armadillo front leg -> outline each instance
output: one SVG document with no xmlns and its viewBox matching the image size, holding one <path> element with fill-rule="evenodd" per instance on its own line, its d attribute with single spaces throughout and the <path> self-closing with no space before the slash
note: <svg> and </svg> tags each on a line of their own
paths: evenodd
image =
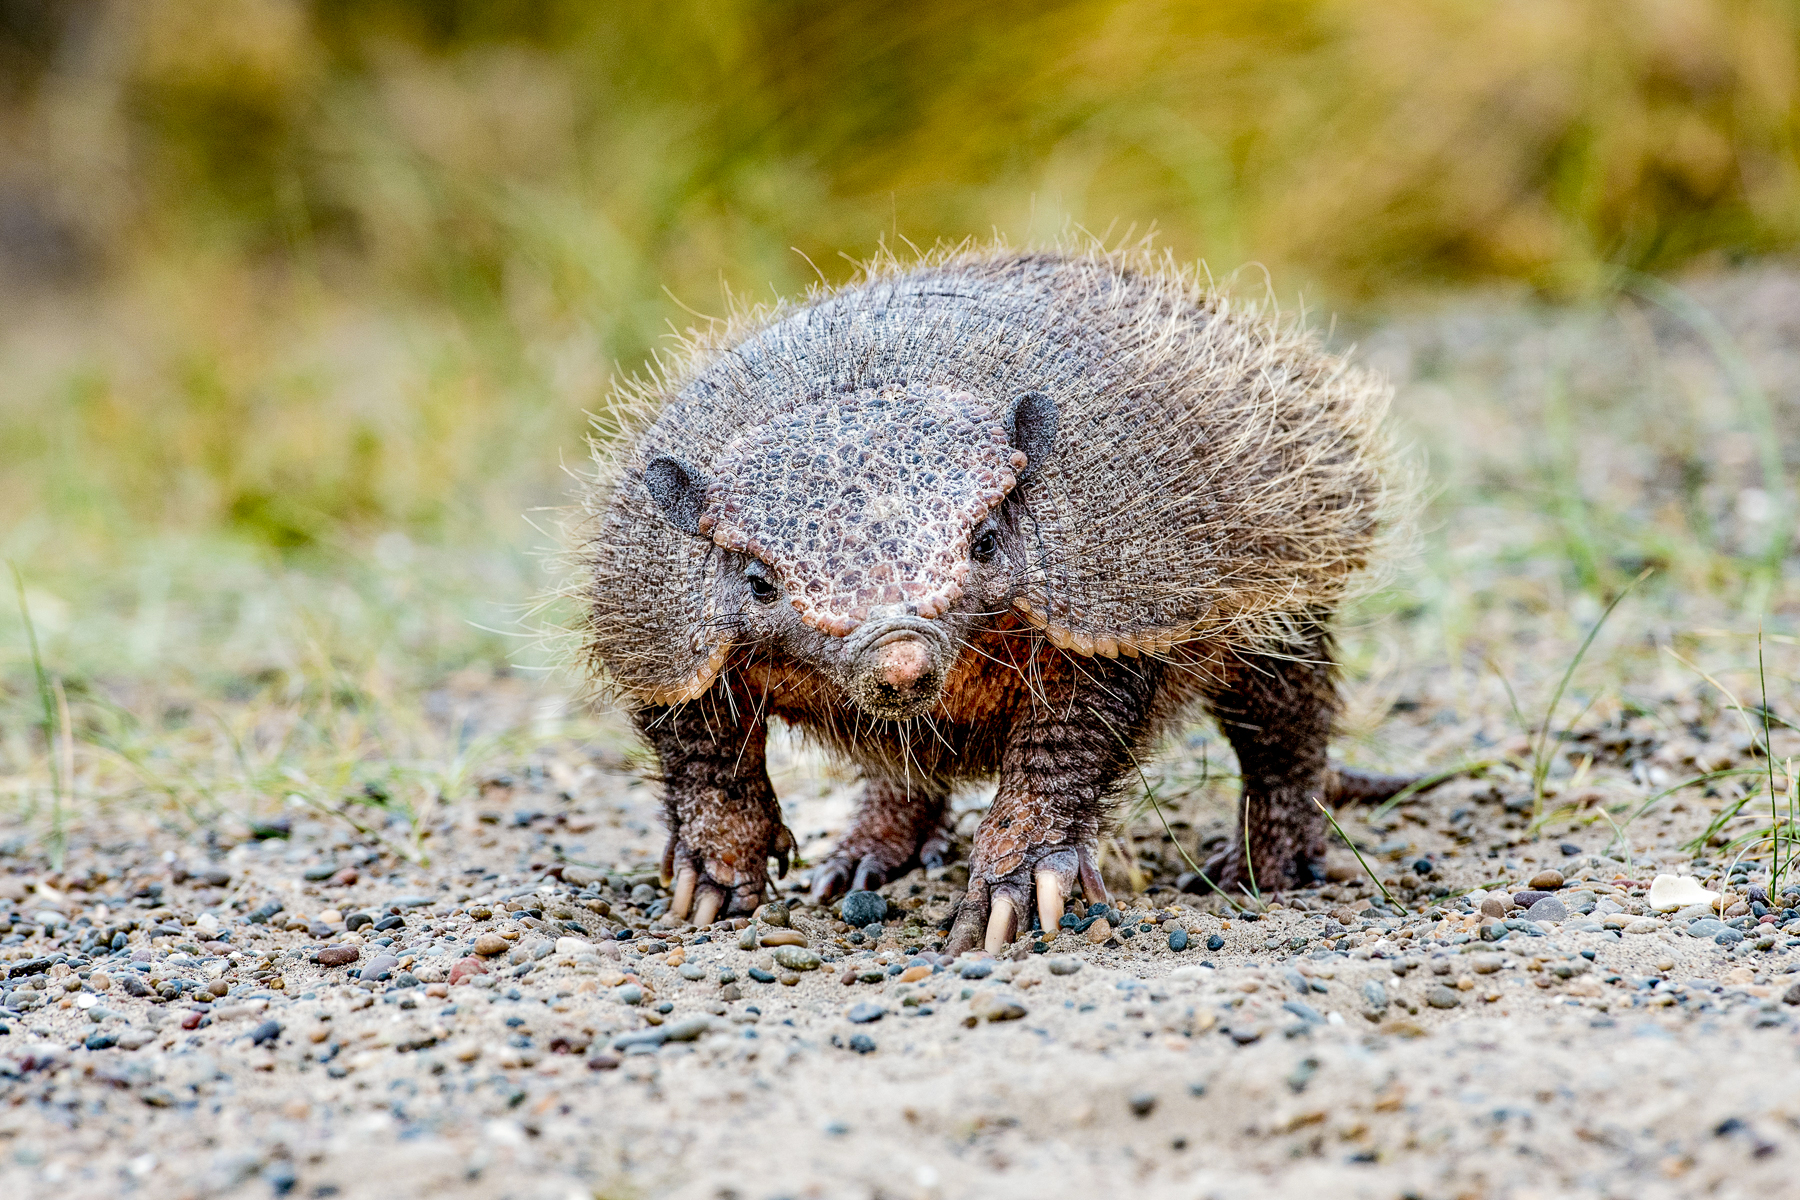
<svg viewBox="0 0 1800 1200">
<path fill-rule="evenodd" d="M 1074 659 L 1055 651 L 1040 676 L 1041 688 L 1012 726 L 1003 757 L 1000 784 L 994 803 L 975 834 L 968 886 L 945 949 L 954 954 L 979 944 L 997 954 L 1030 922 L 1034 903 L 1046 937 L 1054 936 L 1076 881 L 1090 901 L 1104 902 L 1107 896 L 1096 863 L 1098 837 L 1121 779 L 1129 772 L 1146 736 L 1163 667 L 1147 660 Z"/>
<path fill-rule="evenodd" d="M 639 727 L 658 754 L 666 790 L 665 812 L 669 835 L 662 861 L 663 883 L 675 885 L 670 912 L 685 920 L 691 911 L 695 925 L 709 924 L 721 914 L 750 913 L 762 902 L 768 885 L 768 860 L 774 856 L 783 876 L 795 841 L 781 819 L 779 805 L 765 768 L 766 728 L 758 722 L 734 720 L 701 701 L 673 707 L 647 707 L 634 715 Z"/>
</svg>

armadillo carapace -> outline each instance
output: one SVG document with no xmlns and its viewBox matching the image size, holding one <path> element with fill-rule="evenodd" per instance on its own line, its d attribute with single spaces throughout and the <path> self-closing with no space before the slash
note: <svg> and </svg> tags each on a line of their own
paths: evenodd
<svg viewBox="0 0 1800 1200">
<path fill-rule="evenodd" d="M 950 856 L 945 803 L 956 782 L 997 776 L 998 794 L 972 840 L 970 883 L 947 948 L 1002 947 L 1038 917 L 1053 929 L 1078 884 L 1090 900 L 1105 897 L 1094 854 L 1112 800 L 1161 730 L 1202 705 L 1216 717 L 1241 762 L 1240 839 L 1206 866 L 1212 883 L 1232 893 L 1252 878 L 1265 891 L 1312 880 L 1325 852 L 1320 800 L 1393 791 L 1406 781 L 1354 778 L 1327 763 L 1336 697 L 1329 623 L 1388 520 L 1383 385 L 1256 307 L 1238 305 L 1166 261 L 1093 253 L 982 251 L 872 267 L 849 285 L 743 319 L 691 345 L 678 362 L 626 400 L 626 430 L 601 445 L 584 544 L 588 653 L 660 757 L 669 831 L 664 873 L 675 885 L 673 912 L 701 924 L 754 907 L 793 847 L 765 769 L 766 722 L 777 717 L 856 763 L 867 783 L 854 821 L 810 885 L 817 901 Z"/>
</svg>

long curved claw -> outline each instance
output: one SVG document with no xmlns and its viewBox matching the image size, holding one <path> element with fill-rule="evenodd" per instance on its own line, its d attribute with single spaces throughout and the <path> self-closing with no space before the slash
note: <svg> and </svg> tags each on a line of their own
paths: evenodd
<svg viewBox="0 0 1800 1200">
<path fill-rule="evenodd" d="M 1084 846 L 1078 853 L 1078 869 L 1081 886 L 1085 897 L 1091 903 L 1111 904 L 1110 897 L 1099 871 L 1091 850 Z"/>
<path fill-rule="evenodd" d="M 981 940 L 988 917 L 988 886 L 985 881 L 973 880 L 960 904 L 951 930 L 945 942 L 945 953 L 955 957 L 977 945 Z"/>
<path fill-rule="evenodd" d="M 1012 899 L 1006 895 L 999 895 L 994 898 L 986 929 L 985 948 L 989 953 L 997 955 L 1013 942 L 1017 927 L 1017 922 Z"/>
<path fill-rule="evenodd" d="M 676 873 L 674 892 L 669 911 L 676 917 L 684 920 L 688 917 L 693 901 L 695 889 L 698 879 L 698 872 L 691 866 L 683 864 Z"/>
<path fill-rule="evenodd" d="M 784 825 L 780 826 L 770 853 L 777 863 L 777 878 L 785 878 L 789 870 L 790 856 L 796 848 L 797 844 L 791 831 Z"/>
<path fill-rule="evenodd" d="M 724 913 L 729 916 L 750 915 L 765 901 L 771 889 L 770 885 L 764 880 L 748 880 L 737 885 L 731 889 L 729 901 Z"/>
<path fill-rule="evenodd" d="M 693 924 L 702 927 L 713 924 L 725 899 L 717 889 L 709 886 L 702 890 L 694 911 Z"/>
<path fill-rule="evenodd" d="M 679 837 L 672 832 L 666 842 L 665 847 L 659 867 L 659 881 L 662 887 L 668 887 L 673 880 L 679 843 Z"/>
<path fill-rule="evenodd" d="M 940 826 L 929 835 L 922 844 L 919 851 L 920 864 L 929 869 L 940 868 L 955 860 L 956 854 L 953 834 L 950 829 Z"/>
<path fill-rule="evenodd" d="M 845 890 L 851 874 L 850 863 L 838 858 L 833 858 L 820 866 L 814 874 L 809 892 L 809 899 L 812 904 L 823 905 L 833 900 L 841 891 Z"/>
<path fill-rule="evenodd" d="M 1039 922 L 1046 938 L 1054 937 L 1062 917 L 1064 902 L 1061 892 L 1062 882 L 1060 875 L 1053 869 L 1040 867 L 1035 876 Z"/>
<path fill-rule="evenodd" d="M 866 855 L 857 868 L 854 880 L 851 885 L 851 891 L 876 890 L 888 881 L 886 872 L 876 860 Z"/>
</svg>

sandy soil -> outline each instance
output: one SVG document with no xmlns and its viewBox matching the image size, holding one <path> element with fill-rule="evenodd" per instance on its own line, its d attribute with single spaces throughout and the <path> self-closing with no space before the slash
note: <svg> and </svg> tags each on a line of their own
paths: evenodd
<svg viewBox="0 0 1800 1200">
<path fill-rule="evenodd" d="M 1645 912 L 1644 885 L 1660 871 L 1717 874 L 1670 847 L 1704 818 L 1687 813 L 1626 863 L 1605 826 L 1523 842 L 1505 775 L 1450 784 L 1359 835 L 1407 913 L 1383 916 L 1348 851 L 1332 861 L 1333 882 L 1248 920 L 1214 900 L 1177 894 L 1162 870 L 1147 893 L 1113 898 L 1132 939 L 1063 933 L 1045 952 L 940 964 L 931 954 L 962 877 L 958 865 L 895 882 L 880 938 L 854 935 L 828 911 L 793 903 L 788 926 L 670 928 L 655 921 L 656 798 L 625 763 L 617 742 L 544 756 L 521 778 L 497 779 L 435 827 L 425 867 L 319 819 L 186 838 L 143 821 L 80 830 L 62 874 L 15 856 L 0 886 L 12 922 L 0 1058 L 0 1193 L 9 1196 L 943 1196 L 1114 1194 L 1202 1196 L 1656 1196 L 1781 1194 L 1800 1151 L 1800 1106 L 1790 1085 L 1799 1034 L 1782 999 L 1800 966 L 1800 941 L 1767 924 L 1733 947 L 1680 931 L 1686 920 Z M 1505 877 L 1496 900 L 1549 866 L 1569 877 L 1556 894 L 1575 913 L 1490 943 L 1464 889 Z M 780 775 L 794 829 L 821 845 L 848 811 L 848 790 L 827 768 L 788 748 Z M 803 936 L 822 964 L 793 972 L 745 935 Z M 352 947 L 352 967 L 314 963 L 324 946 Z M 351 978 L 386 951 L 389 979 Z M 500 935 L 494 957 L 469 953 L 482 935 Z M 404 920 L 379 934 L 357 914 Z M 1420 739 L 1463 736 L 1418 723 Z M 473 957 L 486 972 L 450 980 Z"/>
</svg>

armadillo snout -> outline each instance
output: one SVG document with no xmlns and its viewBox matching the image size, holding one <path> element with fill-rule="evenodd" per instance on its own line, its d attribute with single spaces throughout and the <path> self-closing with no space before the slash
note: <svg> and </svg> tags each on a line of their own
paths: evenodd
<svg viewBox="0 0 1800 1200">
<path fill-rule="evenodd" d="M 876 717 L 899 720 L 907 719 L 929 709 L 937 700 L 943 684 L 949 647 L 943 632 L 918 618 L 909 617 L 895 622 L 884 631 L 863 640 L 854 657 L 854 680 L 852 691 L 859 705 Z"/>
<path fill-rule="evenodd" d="M 876 652 L 872 670 L 881 686 L 899 692 L 911 691 L 929 672 L 931 667 L 930 655 L 924 645 L 915 639 L 908 638 L 880 647 Z"/>
</svg>

